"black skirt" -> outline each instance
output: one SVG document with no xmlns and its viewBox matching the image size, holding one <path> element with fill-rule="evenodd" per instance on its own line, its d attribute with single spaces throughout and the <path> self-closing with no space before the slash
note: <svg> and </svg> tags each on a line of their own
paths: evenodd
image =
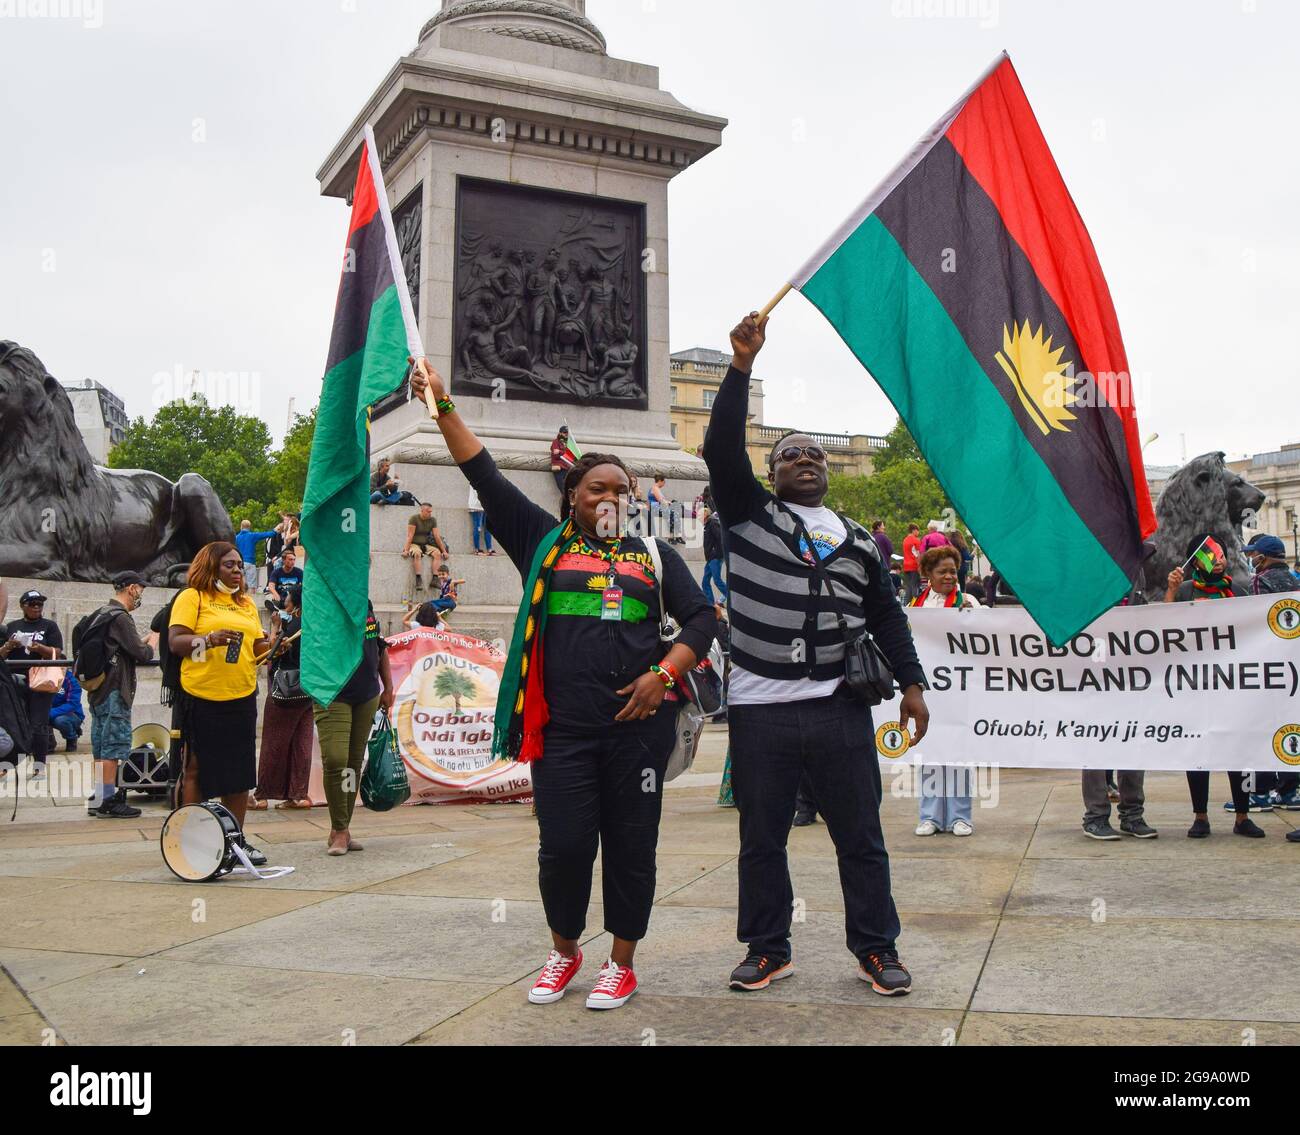
<svg viewBox="0 0 1300 1135">
<path fill-rule="evenodd" d="M 256 732 L 258 719 L 257 700 L 255 691 L 243 698 L 224 701 L 213 701 L 187 694 L 184 699 L 184 737 L 190 756 L 197 761 L 200 794 L 206 800 L 252 790 L 256 785 Z"/>
</svg>

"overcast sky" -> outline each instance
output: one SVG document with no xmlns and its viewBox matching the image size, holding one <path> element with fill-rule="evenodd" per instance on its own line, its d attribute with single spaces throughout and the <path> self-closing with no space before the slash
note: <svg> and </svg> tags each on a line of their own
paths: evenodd
<svg viewBox="0 0 1300 1135">
<path fill-rule="evenodd" d="M 1300 152 L 1295 144 L 1300 6 L 1275 0 L 748 0 L 589 0 L 588 14 L 605 33 L 611 55 L 658 65 L 663 86 L 692 107 L 729 118 L 721 149 L 673 181 L 670 193 L 671 347 L 725 347 L 730 324 L 770 295 L 1002 49 L 1007 48 L 1095 244 L 1115 300 L 1137 386 L 1139 419 L 1153 465 L 1221 447 L 1233 457 L 1300 441 L 1296 195 Z M 173 389 L 166 377 L 199 370 L 246 376 L 229 390 L 282 434 L 290 396 L 303 411 L 316 399 L 332 313 L 347 206 L 320 197 L 313 173 L 398 56 L 409 52 L 438 0 L 101 0 L 48 0 L 81 16 L 32 16 L 36 0 L 0 0 L 0 132 L 5 160 L 0 215 L 0 335 L 31 347 L 59 379 L 98 378 L 125 398 L 129 415 L 148 414 Z M 778 308 L 761 364 L 771 424 L 883 433 L 895 420 L 891 408 L 822 318 L 796 294 Z"/>
</svg>

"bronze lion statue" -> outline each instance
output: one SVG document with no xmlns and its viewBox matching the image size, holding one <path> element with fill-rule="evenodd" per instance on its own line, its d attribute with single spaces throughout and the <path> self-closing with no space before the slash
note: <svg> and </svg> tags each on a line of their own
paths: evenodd
<svg viewBox="0 0 1300 1135">
<path fill-rule="evenodd" d="M 1169 571 L 1186 562 L 1188 543 L 1208 533 L 1222 545 L 1226 554 L 1229 573 L 1247 582 L 1249 570 L 1242 553 L 1242 523 L 1259 511 L 1267 496 L 1259 488 L 1227 469 L 1224 452 L 1213 452 L 1198 456 L 1176 471 L 1166 484 L 1156 504 L 1157 530 L 1154 537 L 1155 551 L 1145 566 L 1145 594 L 1150 602 L 1163 600 Z"/>
<path fill-rule="evenodd" d="M 95 465 L 76 426 L 72 404 L 66 392 L 31 351 L 10 341 L 0 341 L 0 534 L 0 575 L 65 581 L 104 582 L 125 569 L 139 572 L 155 585 L 179 583 L 197 549 L 214 540 L 231 540 L 232 526 L 227 512 L 206 478 L 188 472 L 175 482 L 151 471 L 115 469 Z"/>
</svg>

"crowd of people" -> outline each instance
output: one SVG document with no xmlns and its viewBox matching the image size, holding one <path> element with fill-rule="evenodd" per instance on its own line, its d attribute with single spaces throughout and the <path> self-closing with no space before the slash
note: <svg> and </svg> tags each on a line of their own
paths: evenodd
<svg viewBox="0 0 1300 1135">
<path fill-rule="evenodd" d="M 677 722 L 688 675 L 705 672 L 724 685 L 710 654 L 716 640 L 725 643 L 725 688 L 718 693 L 729 742 L 722 794 L 739 809 L 738 936 L 745 953 L 725 979 L 737 991 L 756 992 L 793 973 L 792 892 L 786 850 L 791 827 L 824 818 L 838 860 L 847 942 L 857 977 L 883 996 L 908 994 L 913 980 L 898 951 L 899 926 L 880 814 L 883 793 L 870 707 L 899 693 L 899 725 L 918 745 L 928 732 L 927 684 L 912 638 L 907 608 L 964 610 L 1010 598 L 996 575 L 974 578 L 974 551 L 956 524 L 910 524 L 898 555 L 882 520 L 865 527 L 827 507 L 828 457 L 812 436 L 792 431 L 773 444 L 765 484 L 753 475 L 746 447 L 750 374 L 765 341 L 766 320 L 750 314 L 731 331 L 732 362 L 716 396 L 703 446 L 710 486 L 689 508 L 703 542 L 704 571 L 697 580 L 674 545 L 684 543 L 684 509 L 670 500 L 661 475 L 644 494 L 625 462 L 614 453 L 578 453 L 565 426 L 550 447 L 559 507 L 553 511 L 509 481 L 457 410 L 437 373 L 414 372 L 413 393 L 438 405 L 437 428 L 467 484 L 466 508 L 475 556 L 506 555 L 520 575 L 522 595 L 501 680 L 492 754 L 530 765 L 539 835 L 538 885 L 551 939 L 527 999 L 542 1005 L 560 1000 L 581 969 L 596 855 L 602 856 L 601 918 L 613 941 L 585 1000 L 590 1009 L 617 1009 L 638 991 L 634 960 L 652 914 L 664 777 L 680 738 Z M 97 784 L 87 809 L 105 819 L 138 816 L 118 784 L 119 767 L 129 757 L 138 665 L 157 660 L 176 736 L 176 803 L 219 799 L 242 826 L 249 809 L 310 807 L 311 736 L 318 735 L 330 830 L 324 851 L 333 857 L 363 850 L 351 829 L 362 764 L 377 710 L 391 710 L 395 692 L 379 618 L 368 604 L 358 666 L 329 705 L 316 704 L 299 684 L 300 628 L 309 616 L 296 514 L 286 513 L 275 528 L 259 532 L 245 519 L 233 542 L 211 542 L 195 554 L 186 579 L 141 637 L 135 623 L 147 582 L 132 572 L 119 574 L 104 605 L 79 624 L 74 649 L 89 705 Z M 403 489 L 388 460 L 379 461 L 370 479 L 373 507 L 412 506 L 401 551 L 419 600 L 408 603 L 404 626 L 445 627 L 464 586 L 432 507 Z M 0 680 L 0 761 L 26 751 L 40 779 L 54 730 L 73 752 L 82 733 L 81 689 L 70 668 L 53 678 L 38 664 Z M 1279 539 L 1261 535 L 1245 548 L 1253 569 L 1249 580 L 1234 579 L 1222 548 L 1206 534 L 1167 579 L 1166 602 L 1205 601 L 1300 590 Z M 1088 770 L 1082 775 L 1083 831 L 1092 839 L 1156 838 L 1144 815 L 1143 772 Z M 916 837 L 973 836 L 971 770 L 921 763 Z M 22 617 L 8 624 L 0 659 L 54 663 L 66 646 L 39 590 L 18 597 Z M 1234 834 L 1263 838 L 1249 813 L 1272 808 L 1300 809 L 1300 778 L 1228 773 Z M 1193 838 L 1209 836 L 1209 773 L 1188 772 Z M 259 713 L 259 677 L 265 665 L 267 690 Z M 1119 832 L 1110 827 L 1110 805 L 1118 803 Z M 266 857 L 244 839 L 254 866 Z"/>
</svg>

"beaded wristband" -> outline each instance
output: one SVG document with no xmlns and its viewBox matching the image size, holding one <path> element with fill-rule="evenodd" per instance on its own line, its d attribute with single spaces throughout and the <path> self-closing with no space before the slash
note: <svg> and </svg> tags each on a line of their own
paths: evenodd
<svg viewBox="0 0 1300 1135">
<path fill-rule="evenodd" d="M 446 414 L 454 412 L 456 408 L 454 402 L 448 397 L 444 397 L 435 400 L 435 407 L 440 414 Z"/>
<path fill-rule="evenodd" d="M 680 681 L 681 677 L 680 673 L 675 666 L 665 658 L 659 665 L 659 668 L 669 675 L 674 683 Z"/>
<path fill-rule="evenodd" d="M 656 675 L 664 684 L 666 689 L 672 689 L 676 683 L 676 679 L 670 675 L 664 667 L 659 665 L 651 665 L 650 672 Z"/>
</svg>

